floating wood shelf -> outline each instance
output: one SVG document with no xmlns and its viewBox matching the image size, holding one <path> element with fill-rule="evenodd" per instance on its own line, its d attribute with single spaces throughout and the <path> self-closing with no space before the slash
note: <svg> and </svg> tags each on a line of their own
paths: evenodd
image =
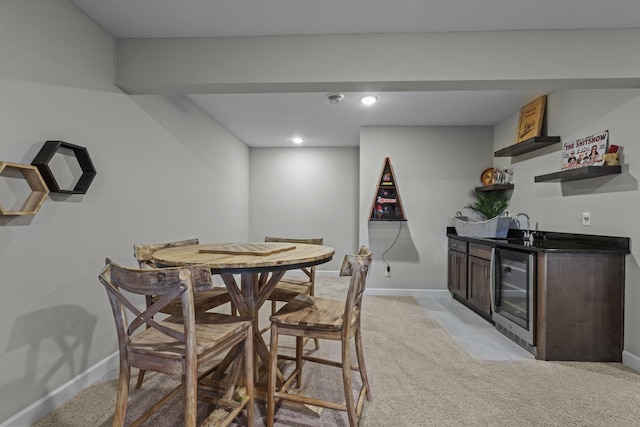
<svg viewBox="0 0 640 427">
<path fill-rule="evenodd" d="M 377 187 L 376 192 L 371 209 L 369 221 L 406 221 L 396 179 L 389 157 L 387 157 L 384 162 L 383 167 Z"/>
<path fill-rule="evenodd" d="M 542 136 L 529 139 L 494 152 L 494 157 L 510 157 L 519 155 L 534 151 L 547 146 L 555 144 L 561 141 L 560 136 Z"/>
<path fill-rule="evenodd" d="M 556 181 L 569 181 L 585 179 L 616 174 L 621 174 L 621 165 L 616 165 L 614 166 L 588 166 L 537 176 L 534 178 L 535 182 Z"/>
<path fill-rule="evenodd" d="M 51 192 L 69 194 L 85 194 L 89 187 L 97 172 L 96 171 L 86 148 L 76 145 L 61 141 L 46 141 L 44 145 L 33 160 L 31 164 L 37 167 Z M 71 149 L 82 171 L 82 174 L 73 189 L 61 189 L 49 166 L 49 163 L 53 157 L 61 148 Z"/>
<path fill-rule="evenodd" d="M 35 215 L 38 211 L 49 193 L 49 191 L 41 175 L 35 166 L 21 164 L 8 162 L 0 162 L 0 175 L 6 170 L 14 169 L 19 171 L 24 178 L 31 189 L 31 193 L 22 204 L 22 208 L 18 211 L 6 210 L 0 202 L 0 215 L 12 216 L 17 215 Z"/>
<path fill-rule="evenodd" d="M 510 190 L 514 189 L 514 185 L 512 184 L 491 184 L 493 185 L 488 185 L 476 187 L 477 190 L 482 192 L 500 190 Z"/>
</svg>

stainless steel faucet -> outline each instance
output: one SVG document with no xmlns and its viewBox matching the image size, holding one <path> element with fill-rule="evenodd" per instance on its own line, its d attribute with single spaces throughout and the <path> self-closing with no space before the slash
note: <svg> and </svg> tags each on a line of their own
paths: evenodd
<svg viewBox="0 0 640 427">
<path fill-rule="evenodd" d="M 524 228 L 523 238 L 529 240 L 529 242 L 533 242 L 534 238 L 534 234 L 530 232 L 530 220 L 529 216 L 525 213 L 518 213 L 516 216 L 516 220 L 518 224 L 518 227 L 521 231 Z M 526 228 L 523 227 L 523 221 L 526 217 Z M 537 229 L 537 225 L 536 223 L 536 227 Z"/>
</svg>

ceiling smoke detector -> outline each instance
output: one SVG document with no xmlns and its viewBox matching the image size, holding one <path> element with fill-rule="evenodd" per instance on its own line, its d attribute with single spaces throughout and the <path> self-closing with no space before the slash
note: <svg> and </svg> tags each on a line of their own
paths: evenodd
<svg viewBox="0 0 640 427">
<path fill-rule="evenodd" d="M 342 94 L 330 93 L 332 94 L 328 94 L 327 97 L 330 103 L 335 104 L 339 103 L 344 97 L 344 95 Z"/>
</svg>

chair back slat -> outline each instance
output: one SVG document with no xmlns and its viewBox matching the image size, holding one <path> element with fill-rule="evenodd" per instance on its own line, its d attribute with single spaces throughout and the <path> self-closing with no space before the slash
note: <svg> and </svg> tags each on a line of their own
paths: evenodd
<svg viewBox="0 0 640 427">
<path fill-rule="evenodd" d="M 182 268 L 176 267 L 171 268 L 147 269 L 113 268 L 111 272 L 112 281 L 120 288 L 124 289 L 129 292 L 142 295 L 164 295 L 170 292 L 179 282 L 179 272 Z M 213 285 L 210 270 L 205 266 L 200 266 L 192 269 L 192 273 L 194 277 L 194 288 L 198 290 L 212 289 Z"/>
<path fill-rule="evenodd" d="M 273 242 L 292 243 L 296 243 L 318 245 L 323 245 L 323 238 L 304 238 L 300 239 L 296 238 L 289 238 L 281 237 L 267 236 L 265 238 L 265 242 Z M 315 283 L 315 279 L 316 265 L 311 267 L 305 267 L 299 268 L 308 278 L 311 283 Z"/>
<path fill-rule="evenodd" d="M 267 236 L 265 238 L 265 242 L 276 242 L 293 243 L 310 244 L 319 245 L 323 245 L 323 238 L 310 238 L 306 239 L 290 238 Z"/>
<path fill-rule="evenodd" d="M 362 256 L 366 257 L 371 255 L 371 252 L 367 246 L 362 245 L 359 250 L 359 254 L 345 254 L 341 268 L 339 272 L 339 276 L 352 276 L 352 267 L 357 261 L 357 256 Z"/>
<path fill-rule="evenodd" d="M 157 244 L 134 244 L 134 255 L 141 269 L 156 269 L 159 267 L 153 260 L 153 254 L 158 250 L 176 247 L 191 246 L 200 244 L 198 238 L 184 240 Z M 209 290 L 213 289 L 213 280 L 207 280 L 205 276 L 210 275 L 210 272 L 206 272 L 201 269 L 196 269 L 191 271 L 194 277 L 194 289 L 197 291 Z M 146 295 L 147 305 L 151 305 L 152 299 L 152 295 Z"/>
</svg>

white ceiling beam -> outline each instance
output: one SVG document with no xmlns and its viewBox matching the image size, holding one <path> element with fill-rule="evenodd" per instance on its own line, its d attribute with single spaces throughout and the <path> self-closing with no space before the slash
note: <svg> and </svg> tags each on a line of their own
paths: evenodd
<svg viewBox="0 0 640 427">
<path fill-rule="evenodd" d="M 116 84 L 129 94 L 240 93 L 334 91 L 377 91 L 535 89 L 640 87 L 640 29 L 606 29 L 602 30 L 555 30 L 343 35 L 197 38 L 117 39 Z"/>
</svg>

